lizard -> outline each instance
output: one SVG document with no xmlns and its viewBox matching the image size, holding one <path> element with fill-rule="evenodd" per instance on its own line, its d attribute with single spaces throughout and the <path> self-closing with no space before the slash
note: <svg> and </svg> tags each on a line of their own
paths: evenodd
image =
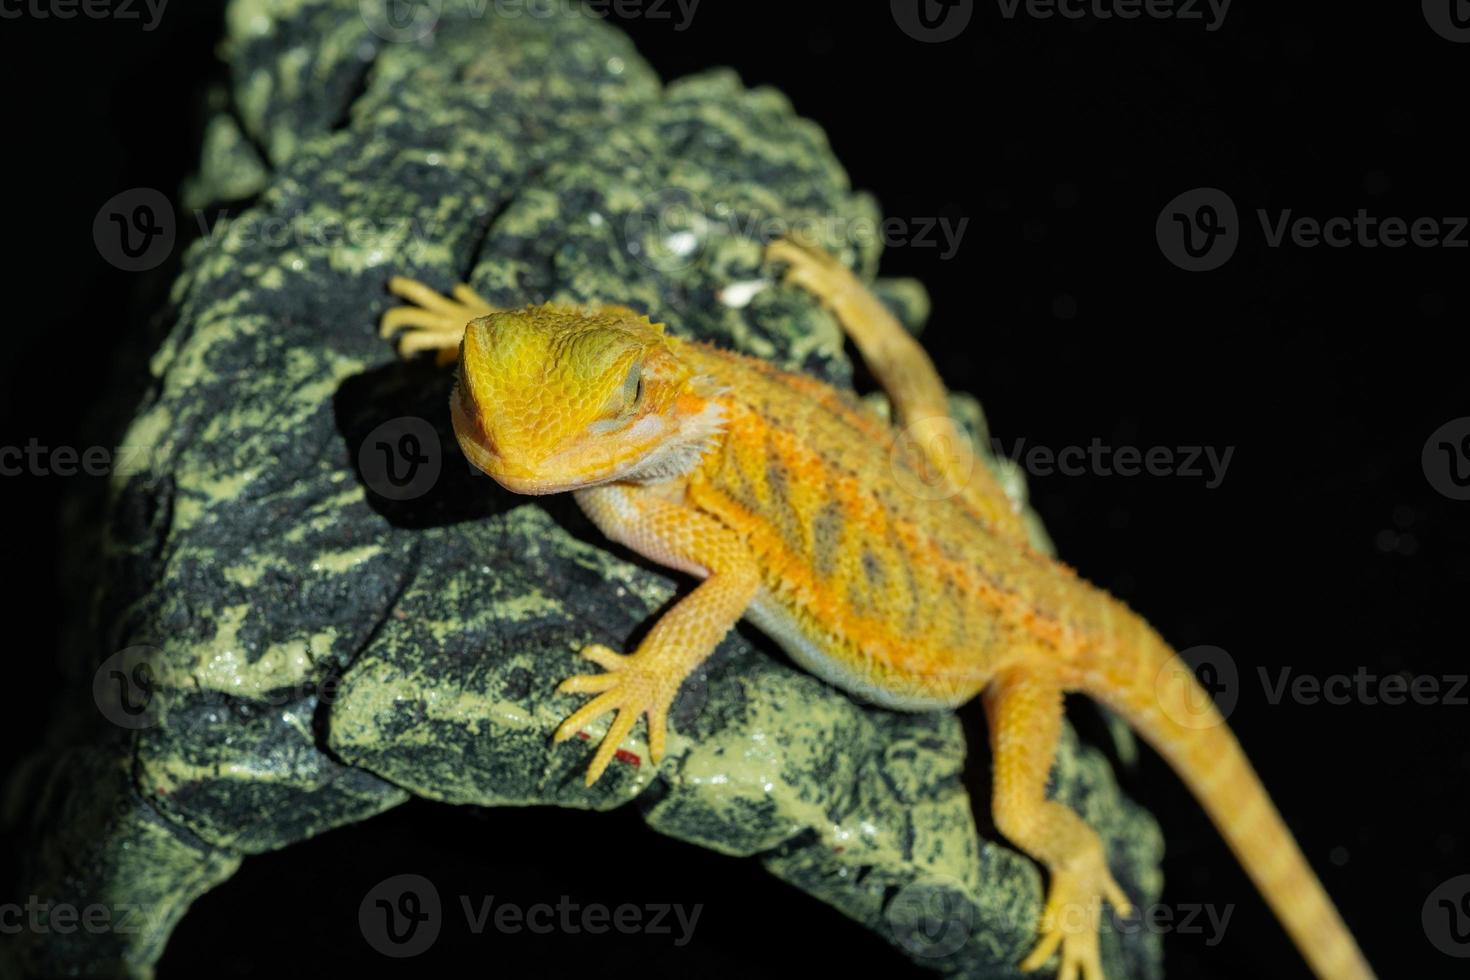
<svg viewBox="0 0 1470 980">
<path fill-rule="evenodd" d="M 1100 837 L 1077 813 L 1045 794 L 1062 729 L 1064 695 L 1083 693 L 1118 713 L 1162 755 L 1198 798 L 1318 978 L 1371 980 L 1373 973 L 1211 698 L 1185 663 L 1140 615 L 1030 544 L 1020 511 L 949 414 L 946 388 L 925 350 L 845 264 L 812 244 L 785 237 L 768 243 L 766 261 L 785 270 L 781 288 L 804 290 L 829 310 L 891 400 L 893 425 L 847 392 L 769 362 L 680 337 L 626 306 L 553 303 L 498 310 L 465 284 L 445 296 L 416 280 L 393 276 L 388 289 L 407 302 L 382 316 L 381 336 L 398 338 L 401 357 L 431 351 L 441 365 L 458 364 L 449 410 L 456 439 L 468 460 L 514 494 L 570 493 L 601 534 L 660 565 L 690 575 L 699 583 L 662 615 L 631 654 L 592 643 L 580 655 L 602 671 L 566 677 L 557 691 L 590 696 L 552 735 L 560 743 L 613 714 L 585 774 L 589 787 L 600 778 L 640 718 L 646 719 L 647 754 L 655 766 L 665 754 L 670 706 L 681 685 L 743 616 L 772 638 L 794 661 L 831 684 L 889 710 L 948 710 L 980 697 L 993 750 L 991 808 L 996 830 L 1047 870 L 1049 883 L 1035 945 L 1019 966 L 1030 973 L 1057 959 L 1059 980 L 1103 980 L 1098 933 L 1104 901 L 1125 918 L 1133 908 L 1110 872 Z"/>
</svg>

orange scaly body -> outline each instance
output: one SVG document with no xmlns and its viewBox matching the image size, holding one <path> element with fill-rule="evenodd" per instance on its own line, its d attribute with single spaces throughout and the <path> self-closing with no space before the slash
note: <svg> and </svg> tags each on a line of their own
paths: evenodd
<svg viewBox="0 0 1470 980">
<path fill-rule="evenodd" d="M 922 500 L 912 490 L 926 478 L 904 451 L 894 430 L 856 400 L 806 376 L 782 372 L 764 362 L 696 344 L 684 344 L 679 354 L 731 392 L 723 397 L 726 434 L 688 478 L 688 501 L 744 534 L 760 565 L 763 588 L 755 616 L 807 668 L 847 689 L 889 706 L 911 708 L 954 706 L 972 698 L 999 667 L 1039 646 L 1054 650 L 1053 660 L 1072 653 L 1058 649 L 1072 630 L 1066 623 L 1081 597 L 1071 593 L 1079 583 L 1065 569 L 1013 538 L 1000 535 L 961 494 L 945 494 Z"/>
<path fill-rule="evenodd" d="M 420 305 L 389 311 L 383 333 L 410 326 L 403 351 L 432 350 L 460 367 L 451 410 L 458 442 L 470 460 L 512 491 L 536 494 L 569 491 L 608 538 L 702 581 L 659 618 L 632 654 L 589 645 L 581 654 L 604 672 L 567 678 L 557 690 L 595 696 L 566 718 L 554 735 L 561 742 L 609 713 L 614 715 L 588 769 L 589 785 L 602 775 L 639 718 L 646 717 L 648 754 L 655 763 L 664 755 L 669 707 L 680 686 L 741 617 L 748 617 L 808 669 L 839 687 L 889 708 L 922 710 L 955 706 L 981 694 L 991 728 L 994 824 L 1011 842 L 1047 867 L 1051 881 L 1037 945 L 1020 967 L 1032 971 L 1058 959 L 1060 980 L 1103 980 L 1097 939 L 1104 901 L 1125 917 L 1132 905 L 1112 877 L 1101 839 L 1075 812 L 1045 796 L 1067 693 L 1083 692 L 1116 710 L 1162 754 L 1192 789 L 1320 978 L 1370 980 L 1373 974 L 1226 725 L 1189 669 L 1140 616 L 1030 545 L 1017 511 L 949 418 L 944 388 L 925 353 L 848 271 L 830 256 L 781 240 L 769 256 L 788 265 L 787 282 L 808 290 L 830 307 L 892 399 L 899 430 L 831 386 L 746 357 L 666 336 L 663 327 L 622 307 L 493 309 L 465 286 L 450 301 L 409 280 L 393 280 L 394 291 Z"/>
</svg>

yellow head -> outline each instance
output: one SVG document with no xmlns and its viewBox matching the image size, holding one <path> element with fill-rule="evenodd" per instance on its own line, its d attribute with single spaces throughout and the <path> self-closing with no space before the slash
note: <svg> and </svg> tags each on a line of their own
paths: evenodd
<svg viewBox="0 0 1470 980">
<path fill-rule="evenodd" d="M 469 323 L 462 343 L 458 383 L 450 401 L 454 427 L 460 445 L 469 460 L 514 493 L 547 494 L 619 480 L 653 480 L 685 472 L 695 464 L 721 423 L 709 384 L 678 357 L 677 341 L 665 336 L 662 326 L 619 306 L 588 310 L 549 304 L 491 314 Z"/>
</svg>

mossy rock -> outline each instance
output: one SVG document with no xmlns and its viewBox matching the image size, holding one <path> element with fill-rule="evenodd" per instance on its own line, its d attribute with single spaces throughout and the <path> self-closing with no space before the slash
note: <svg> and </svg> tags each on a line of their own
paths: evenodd
<svg viewBox="0 0 1470 980">
<path fill-rule="evenodd" d="M 189 903 L 234 872 L 244 856 L 287 846 L 418 797 L 484 806 L 538 803 L 601 810 L 635 802 L 653 830 L 729 854 L 747 855 L 939 972 L 1007 978 L 1034 940 L 1043 879 L 1033 862 L 978 832 L 960 775 L 967 746 L 952 713 L 897 714 L 862 705 L 795 668 L 752 630 L 734 631 L 676 700 L 668 758 L 656 769 L 645 759 L 640 726 L 601 782 L 583 787 L 590 743 L 550 744 L 550 732 L 582 699 L 554 692 L 589 641 L 622 648 L 686 582 L 607 546 L 567 499 L 514 498 L 468 467 L 447 428 L 448 376 L 424 364 L 403 365 L 375 332 L 391 274 L 416 276 L 441 289 L 465 279 L 498 305 L 557 299 L 622 302 L 697 336 L 847 385 L 851 370 L 833 319 L 796 291 L 762 288 L 762 235 L 794 225 L 827 230 L 825 244 L 870 279 L 877 267 L 875 202 L 851 190 L 822 133 L 773 89 L 748 90 L 727 70 L 662 85 L 621 34 L 588 15 L 444 18 L 411 44 L 379 37 L 353 0 L 237 0 L 228 13 L 231 108 L 212 120 L 188 201 L 203 209 L 244 202 L 189 248 L 167 312 L 172 322 L 125 443 L 152 450 L 114 482 L 97 592 L 95 648 L 125 680 L 146 679 L 147 712 L 124 718 L 106 696 L 79 709 L 13 792 L 39 801 L 27 889 L 58 902 L 139 904 L 151 910 L 145 930 L 17 936 L 4 973 L 146 976 Z M 1141 906 L 1158 898 L 1161 840 L 1153 820 L 1120 795 L 1103 755 L 1067 734 L 1053 777 L 1055 791 L 1103 833 L 1117 876 Z M 1158 936 L 1106 930 L 1104 953 L 1111 978 L 1159 976 Z M 915 283 L 879 283 L 880 291 L 915 329 L 928 307 Z M 972 400 L 956 406 L 973 428 L 984 425 Z"/>
</svg>

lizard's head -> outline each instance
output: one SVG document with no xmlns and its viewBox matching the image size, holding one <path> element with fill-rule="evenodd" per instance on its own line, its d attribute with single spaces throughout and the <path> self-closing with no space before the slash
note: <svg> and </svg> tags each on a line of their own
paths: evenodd
<svg viewBox="0 0 1470 980">
<path fill-rule="evenodd" d="M 550 304 L 494 313 L 470 322 L 463 338 L 457 388 L 450 401 L 456 437 L 469 460 L 512 492 L 544 495 L 617 480 L 651 480 L 687 471 L 694 465 L 720 427 L 720 414 L 708 380 L 700 377 L 679 357 L 675 341 L 665 336 L 662 326 L 619 306 L 588 310 Z"/>
</svg>

